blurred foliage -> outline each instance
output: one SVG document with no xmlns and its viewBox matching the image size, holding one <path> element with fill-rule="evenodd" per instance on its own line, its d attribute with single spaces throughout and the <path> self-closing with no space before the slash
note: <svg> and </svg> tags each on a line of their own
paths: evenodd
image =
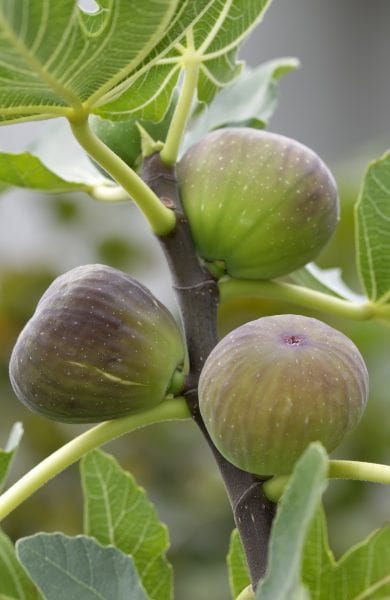
<svg viewBox="0 0 390 600">
<path fill-rule="evenodd" d="M 227 577 L 224 563 L 233 522 L 226 495 L 210 453 L 200 434 L 192 422 L 154 426 L 134 433 L 112 443 L 107 447 L 147 490 L 161 517 L 170 527 L 172 546 L 169 555 L 175 567 L 176 599 L 195 600 L 211 597 L 215 600 L 226 600 L 229 596 Z M 2 412 L 0 423 L 0 443 L 5 441 L 12 424 L 17 420 L 24 421 L 25 433 L 11 476 L 14 480 L 55 449 L 82 431 L 85 427 L 58 424 L 32 414 L 17 401 L 8 382 L 7 365 L 10 352 L 20 330 L 31 315 L 40 296 L 57 274 L 43 264 L 31 269 L 26 258 L 26 269 L 12 269 L 0 264 L 0 393 Z M 358 428 L 334 454 L 338 457 L 390 463 L 390 428 L 387 374 L 389 345 L 389 328 L 381 323 L 358 323 L 309 312 L 348 334 L 359 347 L 367 362 L 371 378 L 371 391 L 368 409 Z M 326 496 L 331 542 L 337 556 L 353 543 L 390 518 L 389 493 L 385 486 L 339 481 L 331 484 Z M 48 484 L 3 522 L 5 530 L 13 539 L 41 530 L 48 531 L 61 530 L 70 535 L 80 533 L 82 526 L 81 492 L 77 465 Z M 86 231 L 85 237 L 93 246 L 93 253 L 100 261 L 129 272 L 134 263 L 142 257 L 143 250 L 135 247 L 130 230 L 127 238 L 120 231 L 117 236 L 103 230 L 92 236 L 88 234 L 88 227 L 94 228 L 83 216 L 78 204 L 71 198 L 55 198 L 49 206 L 54 216 L 53 227 L 80 232 L 80 224 Z M 323 267 L 341 266 L 344 278 L 350 286 L 359 291 L 354 254 L 353 206 L 356 196 L 356 189 L 348 188 L 342 190 L 341 220 L 336 234 L 317 262 Z M 221 336 L 240 324 L 263 315 L 289 312 L 310 314 L 296 306 L 267 300 L 231 301 L 220 308 L 219 323 Z"/>
<path fill-rule="evenodd" d="M 74 199 L 68 197 L 60 196 L 52 199 L 50 206 L 55 216 L 59 223 L 63 223 L 67 224 L 76 222 L 80 216 L 80 212 L 79 207 L 77 203 Z"/>
</svg>

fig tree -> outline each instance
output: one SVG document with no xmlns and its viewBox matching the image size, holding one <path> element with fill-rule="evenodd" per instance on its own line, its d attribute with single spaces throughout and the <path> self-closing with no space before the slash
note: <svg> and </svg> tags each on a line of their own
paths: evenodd
<svg viewBox="0 0 390 600">
<path fill-rule="evenodd" d="M 171 314 L 144 286 L 123 272 L 103 265 L 87 265 L 75 268 L 55 279 L 39 301 L 34 314 L 21 333 L 12 352 L 10 363 L 10 379 L 17 397 L 33 411 L 55 420 L 76 423 L 103 421 L 151 408 L 160 403 L 168 393 L 178 391 L 175 387 L 183 379 L 182 370 L 184 350 L 181 334 Z"/>
<path fill-rule="evenodd" d="M 366 404 L 368 391 L 368 374 L 363 358 L 352 341 L 339 331 L 313 318 L 296 315 L 278 315 L 261 318 L 239 327 L 222 339 L 209 356 L 202 371 L 199 384 L 200 410 L 209 434 L 222 455 L 239 468 L 263 476 L 289 473 L 297 459 L 311 441 L 320 441 L 329 452 L 336 448 L 347 432 L 353 429 L 359 420 Z"/>
<path fill-rule="evenodd" d="M 277 134 L 248 128 L 227 128 L 214 131 L 189 148 L 177 166 L 177 174 L 183 206 L 188 218 L 193 240 L 202 259 L 211 264 L 210 270 L 215 270 L 212 263 L 222 265 L 228 274 L 236 278 L 272 279 L 298 269 L 316 257 L 334 232 L 339 214 L 337 188 L 332 174 L 317 154 L 299 142 Z"/>
</svg>

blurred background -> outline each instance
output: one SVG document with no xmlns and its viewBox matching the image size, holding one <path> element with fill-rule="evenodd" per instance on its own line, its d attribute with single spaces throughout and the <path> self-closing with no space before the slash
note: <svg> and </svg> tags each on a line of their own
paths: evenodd
<svg viewBox="0 0 390 600">
<path fill-rule="evenodd" d="M 264 19 L 240 53 L 251 66 L 278 56 L 296 56 L 302 61 L 301 69 L 282 80 L 279 107 L 268 128 L 298 139 L 318 152 L 334 171 L 340 187 L 342 214 L 338 231 L 317 262 L 324 267 L 341 266 L 345 280 L 359 292 L 355 266 L 353 207 L 366 164 L 390 147 L 390 79 L 387 66 L 390 53 L 390 3 L 386 0 L 326 0 L 275 0 Z M 170 286 L 170 277 L 160 251 L 134 206 L 97 204 L 85 195 L 50 197 L 14 189 L 0 198 L 0 445 L 4 445 L 10 428 L 17 419 L 23 422 L 26 432 L 10 478 L 14 480 L 53 450 L 83 430 L 80 426 L 60 425 L 30 414 L 15 398 L 8 382 L 7 363 L 16 336 L 32 313 L 37 300 L 56 275 L 75 266 L 98 261 L 123 269 L 143 282 L 177 315 L 177 310 Z M 132 434 L 107 446 L 125 468 L 129 469 L 148 492 L 171 533 L 170 557 L 175 567 L 177 600 L 225 600 L 230 597 L 224 560 L 233 523 L 225 493 L 209 451 L 191 423 L 162 425 Z M 390 404 L 388 378 L 390 329 L 381 323 L 356 323 L 312 313 L 345 332 L 356 342 L 367 362 L 371 378 L 370 404 L 360 426 L 335 453 L 335 457 L 390 463 Z M 346 482 L 331 482 L 325 497 L 329 519 L 330 541 L 336 557 L 375 528 L 383 525 L 390 517 L 390 491 L 383 486 Z M 4 522 L 5 531 L 14 539 L 40 530 L 79 533 L 82 527 L 81 493 L 76 465 L 43 488 Z M 304 312 L 296 306 L 257 301 L 231 303 L 220 308 L 220 335 L 250 319 L 279 312 Z M 21 152 L 39 135 L 50 131 L 48 122 L 0 128 L 0 149 Z"/>
</svg>

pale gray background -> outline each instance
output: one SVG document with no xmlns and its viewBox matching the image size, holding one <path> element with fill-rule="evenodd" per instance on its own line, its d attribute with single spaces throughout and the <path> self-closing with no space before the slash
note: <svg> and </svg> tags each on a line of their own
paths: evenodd
<svg viewBox="0 0 390 600">
<path fill-rule="evenodd" d="M 245 56 L 251 64 L 279 56 L 297 56 L 303 65 L 299 71 L 286 77 L 282 84 L 280 105 L 271 123 L 272 129 L 300 139 L 315 149 L 329 162 L 334 164 L 347 160 L 361 153 L 369 152 L 371 147 L 380 151 L 390 147 L 390 0 L 287 0 L 274 0 L 263 22 L 251 37 L 245 48 Z"/>
</svg>

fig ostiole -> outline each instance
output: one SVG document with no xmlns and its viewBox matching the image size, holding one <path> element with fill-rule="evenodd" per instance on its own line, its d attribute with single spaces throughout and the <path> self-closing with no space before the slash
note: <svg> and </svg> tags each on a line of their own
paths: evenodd
<svg viewBox="0 0 390 600">
<path fill-rule="evenodd" d="M 296 315 L 277 315 L 258 319 L 237 328 L 220 341 L 206 360 L 199 382 L 199 396 L 200 410 L 207 429 L 214 443 L 224 457 L 241 469 L 262 476 L 289 474 L 295 462 L 311 441 L 320 441 L 329 452 L 333 451 L 347 434 L 356 426 L 365 408 L 368 392 L 368 374 L 363 358 L 354 343 L 345 335 L 317 319 Z"/>
<path fill-rule="evenodd" d="M 50 286 L 39 301 L 34 314 L 22 331 L 14 347 L 10 361 L 10 379 L 17 397 L 34 412 L 58 421 L 78 423 L 103 421 L 142 411 L 156 406 L 170 393 L 178 392 L 183 378 L 184 346 L 179 328 L 169 311 L 141 284 L 123 272 L 103 265 L 85 265 L 73 269 L 58 277 Z"/>
<path fill-rule="evenodd" d="M 339 216 L 339 207 L 337 187 L 331 172 L 317 154 L 299 142 L 278 134 L 247 128 L 228 128 L 213 131 L 189 148 L 177 166 L 177 175 L 183 207 L 188 218 L 192 236 L 199 255 L 206 262 L 224 264 L 225 272 L 236 278 L 271 279 L 290 273 L 316 258 L 335 230 Z"/>
</svg>

